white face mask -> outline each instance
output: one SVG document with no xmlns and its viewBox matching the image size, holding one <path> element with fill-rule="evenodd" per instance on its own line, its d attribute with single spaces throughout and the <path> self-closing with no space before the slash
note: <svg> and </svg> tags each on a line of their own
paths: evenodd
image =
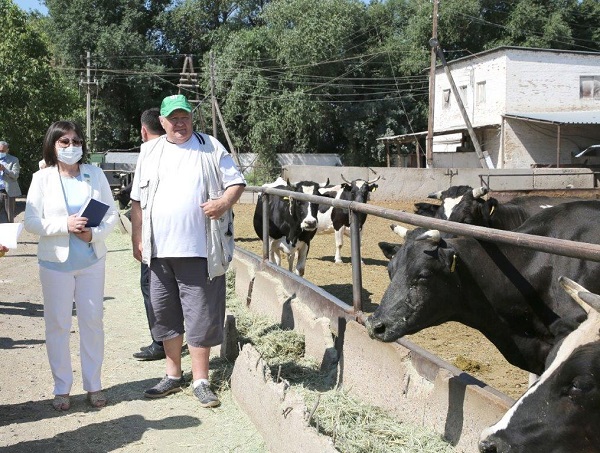
<svg viewBox="0 0 600 453">
<path fill-rule="evenodd" d="M 83 153 L 82 147 L 70 146 L 66 148 L 57 148 L 57 156 L 58 160 L 68 165 L 73 165 L 79 161 Z"/>
</svg>

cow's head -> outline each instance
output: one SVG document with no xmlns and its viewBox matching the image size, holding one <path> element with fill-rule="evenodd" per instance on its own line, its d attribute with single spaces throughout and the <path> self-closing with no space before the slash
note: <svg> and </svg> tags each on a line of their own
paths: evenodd
<svg viewBox="0 0 600 453">
<path fill-rule="evenodd" d="M 449 219 L 456 208 L 462 202 L 463 204 L 472 202 L 472 200 L 478 199 L 487 193 L 487 189 L 482 187 L 474 189 L 469 186 L 451 186 L 448 189 L 429 194 L 428 198 L 440 199 L 442 202 L 441 208 L 436 211 L 436 218 Z"/>
<path fill-rule="evenodd" d="M 375 191 L 379 187 L 375 183 L 382 177 L 380 176 L 372 180 L 367 181 L 363 179 L 356 179 L 352 181 L 348 181 L 341 173 L 341 177 L 344 182 L 341 187 L 346 196 L 340 197 L 345 200 L 366 203 L 371 192 Z"/>
<path fill-rule="evenodd" d="M 290 199 L 290 212 L 295 221 L 299 222 L 301 229 L 307 231 L 314 231 L 317 227 L 317 220 L 318 204 L 310 202 L 303 201 L 296 199 L 291 194 Z M 302 181 L 295 184 L 294 191 L 311 195 L 319 195 L 319 184 L 312 181 Z"/>
<path fill-rule="evenodd" d="M 407 232 L 404 245 L 392 249 L 393 256 L 388 266 L 391 282 L 385 292 L 378 308 L 367 320 L 366 327 L 371 337 L 386 342 L 394 341 L 403 336 L 417 332 L 425 328 L 440 324 L 452 319 L 457 309 L 455 300 L 460 300 L 460 286 L 456 271 L 458 258 L 453 248 L 444 241 L 437 230 L 418 229 Z"/>
<path fill-rule="evenodd" d="M 579 452 L 600 452 L 600 296 L 591 293 L 576 283 L 562 276 L 560 282 L 574 300 L 578 302 L 587 313 L 587 319 L 583 322 L 560 343 L 550 355 L 543 374 L 512 407 L 499 422 L 483 431 L 479 445 L 480 453 L 515 453 L 548 452 L 558 453 Z"/>
</svg>

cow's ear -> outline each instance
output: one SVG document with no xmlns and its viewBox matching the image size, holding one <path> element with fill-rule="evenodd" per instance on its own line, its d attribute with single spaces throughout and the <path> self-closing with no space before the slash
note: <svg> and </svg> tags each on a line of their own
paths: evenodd
<svg viewBox="0 0 600 453">
<path fill-rule="evenodd" d="M 350 190 L 351 186 L 350 184 L 344 182 L 344 183 L 341 184 L 342 189 L 345 190 Z"/>
<path fill-rule="evenodd" d="M 378 186 L 377 184 L 373 184 L 369 187 L 369 191 L 372 192 L 377 191 L 375 190 L 379 187 Z"/>
<path fill-rule="evenodd" d="M 384 243 L 383 241 L 378 243 L 379 246 L 385 257 L 391 260 L 398 252 L 401 248 L 401 244 L 397 244 L 385 242 Z"/>
<path fill-rule="evenodd" d="M 447 248 L 440 247 L 438 250 L 438 255 L 440 259 L 444 264 L 447 269 L 452 273 L 456 271 L 457 264 L 458 260 L 458 256 L 452 248 Z"/>
</svg>

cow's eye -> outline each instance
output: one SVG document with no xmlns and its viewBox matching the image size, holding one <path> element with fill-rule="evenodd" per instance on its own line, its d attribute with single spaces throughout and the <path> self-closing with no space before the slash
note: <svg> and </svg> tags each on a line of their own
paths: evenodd
<svg viewBox="0 0 600 453">
<path fill-rule="evenodd" d="M 418 276 L 417 281 L 420 283 L 426 282 L 431 276 L 431 272 L 424 270 Z"/>
<path fill-rule="evenodd" d="M 595 382 L 593 377 L 588 375 L 584 375 L 575 377 L 572 381 L 566 392 L 567 396 L 572 399 L 576 399 L 581 397 L 585 394 L 593 390 L 595 386 Z"/>
</svg>

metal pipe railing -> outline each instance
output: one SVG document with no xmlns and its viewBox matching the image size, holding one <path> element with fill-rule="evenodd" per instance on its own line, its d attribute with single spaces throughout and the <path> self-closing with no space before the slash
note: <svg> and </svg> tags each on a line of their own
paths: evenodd
<svg viewBox="0 0 600 453">
<path fill-rule="evenodd" d="M 453 222 L 380 207 L 364 203 L 335 199 L 279 189 L 253 186 L 247 186 L 245 191 L 295 198 L 299 200 L 348 209 L 352 218 L 351 233 L 353 303 L 355 310 L 362 311 L 362 281 L 360 251 L 360 233 L 357 213 L 363 213 L 430 229 L 435 229 L 452 234 L 472 237 L 481 240 L 518 246 L 563 256 L 600 262 L 600 245 L 527 234 Z M 268 252 L 265 256 L 264 247 L 265 241 L 268 248 L 268 229 L 264 225 L 268 223 L 268 210 L 265 211 L 265 199 L 263 199 L 263 258 L 268 260 Z"/>
</svg>

